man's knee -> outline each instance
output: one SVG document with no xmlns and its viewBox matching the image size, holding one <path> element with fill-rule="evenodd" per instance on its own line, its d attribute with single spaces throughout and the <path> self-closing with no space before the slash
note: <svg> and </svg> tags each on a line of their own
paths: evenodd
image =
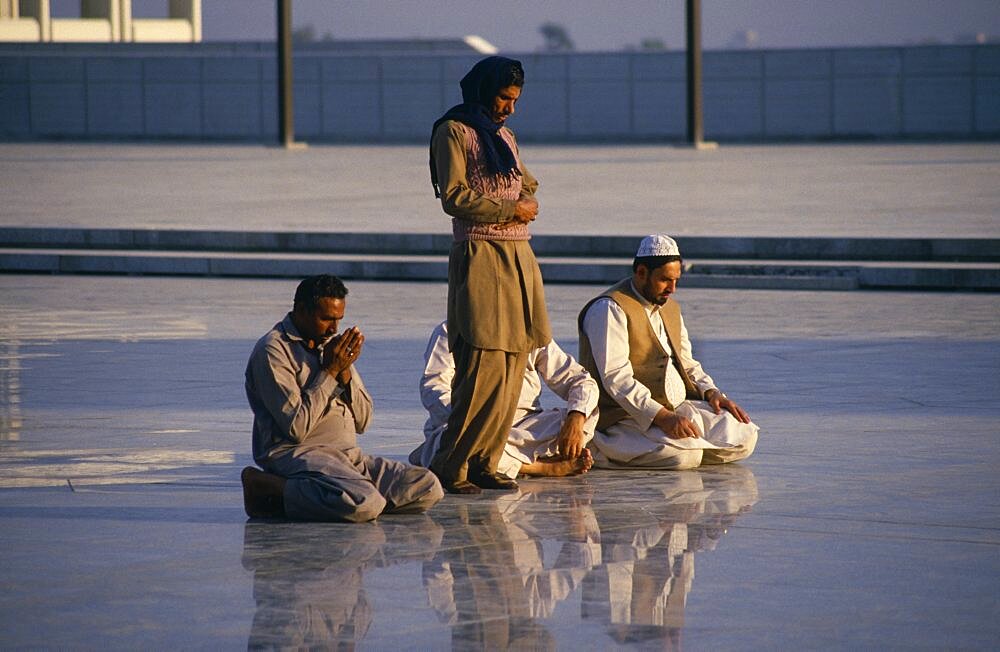
<svg viewBox="0 0 1000 652">
<path fill-rule="evenodd" d="M 758 432 L 755 428 L 742 448 L 741 455 L 736 459 L 744 459 L 750 456 L 755 450 L 758 439 Z"/>
<path fill-rule="evenodd" d="M 412 504 L 419 511 L 425 511 L 437 503 L 444 497 L 445 493 L 441 484 L 437 477 L 432 473 L 427 471 L 427 486 Z"/>
<path fill-rule="evenodd" d="M 693 450 L 682 450 L 676 455 L 669 458 L 670 464 L 666 467 L 675 470 L 687 470 L 697 468 L 702 464 L 703 458 L 703 451 L 699 449 Z"/>
<path fill-rule="evenodd" d="M 712 450 L 706 450 L 704 463 L 709 464 L 719 464 L 735 462 L 748 458 L 754 452 L 758 438 L 758 432 L 754 428 L 747 437 L 745 442 L 737 447 Z"/>
<path fill-rule="evenodd" d="M 428 469 L 417 467 L 410 467 L 402 480 L 408 485 L 400 488 L 400 494 L 411 497 L 405 504 L 395 505 L 390 504 L 388 510 L 398 513 L 407 512 L 422 512 L 432 507 L 444 497 L 444 491 L 436 475 Z"/>
<path fill-rule="evenodd" d="M 419 478 L 414 482 L 413 491 L 413 500 L 407 507 L 409 511 L 413 511 L 422 512 L 426 511 L 438 503 L 444 496 L 444 491 L 438 478 L 428 469 L 417 468 L 420 472 Z"/>
<path fill-rule="evenodd" d="M 341 516 L 344 521 L 357 523 L 370 521 L 375 519 L 386 509 L 387 503 L 386 499 L 372 486 L 370 491 L 359 492 L 352 496 L 353 500 L 344 502 L 344 509 Z"/>
</svg>

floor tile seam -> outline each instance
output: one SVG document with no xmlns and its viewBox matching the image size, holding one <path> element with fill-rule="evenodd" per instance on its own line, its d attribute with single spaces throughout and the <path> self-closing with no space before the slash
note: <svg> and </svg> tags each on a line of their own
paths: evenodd
<svg viewBox="0 0 1000 652">
<path fill-rule="evenodd" d="M 433 269 L 448 262 L 447 254 L 362 254 L 307 252 L 263 252 L 124 249 L 109 250 L 56 248 L 52 249 L 0 248 L 0 255 L 20 258 L 41 256 L 71 259 L 141 260 L 202 262 L 209 265 L 231 261 L 254 263 L 280 261 L 285 262 L 322 261 L 372 265 L 426 265 Z M 905 271 L 1000 272 L 1000 264 L 994 263 L 922 261 L 872 261 L 838 260 L 820 261 L 789 259 L 766 260 L 748 259 L 690 259 L 689 278 L 772 278 L 776 279 L 853 278 L 864 270 Z M 543 266 L 590 267 L 594 265 L 629 265 L 629 260 L 592 256 L 558 257 L 539 256 L 538 263 Z"/>
<path fill-rule="evenodd" d="M 993 527 L 985 526 L 959 525 L 940 523 L 905 521 L 882 519 L 866 519 L 845 517 L 795 514 L 763 511 L 755 509 L 750 513 L 754 516 L 775 517 L 794 519 L 813 520 L 850 523 L 888 525 L 914 527 L 926 527 L 981 531 L 1000 533 L 1000 526 Z"/>
<path fill-rule="evenodd" d="M 742 530 L 766 532 L 791 533 L 813 535 L 821 535 L 852 539 L 860 538 L 874 540 L 890 540 L 910 542 L 960 544 L 988 546 L 1000 548 L 1000 540 L 994 541 L 985 541 L 969 539 L 964 539 L 899 535 L 873 534 L 858 532 L 830 531 L 795 528 L 767 527 L 734 524 L 727 527 L 727 531 Z"/>
</svg>

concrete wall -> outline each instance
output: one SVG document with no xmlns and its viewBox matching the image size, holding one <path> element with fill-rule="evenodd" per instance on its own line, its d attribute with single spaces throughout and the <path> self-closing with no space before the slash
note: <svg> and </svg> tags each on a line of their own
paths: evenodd
<svg viewBox="0 0 1000 652">
<path fill-rule="evenodd" d="M 1000 45 L 706 52 L 704 56 L 705 136 L 720 141 L 867 138 L 995 138 L 1000 135 Z M 266 140 L 277 137 L 276 63 L 272 46 L 212 44 L 169 46 L 34 46 L 0 45 L 0 138 L 11 140 L 48 139 L 203 139 Z M 659 54 L 617 53 L 521 56 L 528 77 L 525 96 L 512 125 L 522 139 L 565 141 L 610 141 L 679 140 L 684 138 L 684 54 L 672 52 Z M 344 56 L 308 50 L 295 52 L 295 130 L 300 139 L 318 141 L 427 141 L 429 124 L 460 98 L 457 81 L 479 57 L 447 55 Z"/>
</svg>

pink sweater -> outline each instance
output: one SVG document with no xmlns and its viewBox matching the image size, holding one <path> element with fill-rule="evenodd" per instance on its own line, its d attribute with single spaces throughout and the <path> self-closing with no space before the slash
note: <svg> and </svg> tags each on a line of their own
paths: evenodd
<svg viewBox="0 0 1000 652">
<path fill-rule="evenodd" d="M 462 123 L 458 123 L 464 131 L 466 147 L 467 180 L 471 189 L 483 195 L 500 199 L 517 200 L 520 196 L 522 185 L 522 176 L 518 168 L 505 175 L 492 174 L 487 170 L 480 140 L 475 131 L 470 127 Z M 477 240 L 490 240 L 521 241 L 531 239 L 527 225 L 518 222 L 494 223 L 479 223 L 457 218 L 452 219 L 454 241 Z M 520 163 L 515 142 L 509 131 L 502 129 L 498 132 L 514 153 L 519 167 Z"/>
</svg>

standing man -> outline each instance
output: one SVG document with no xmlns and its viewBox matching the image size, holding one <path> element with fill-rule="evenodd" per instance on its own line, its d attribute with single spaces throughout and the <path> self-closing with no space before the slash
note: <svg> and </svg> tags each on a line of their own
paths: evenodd
<svg viewBox="0 0 1000 652">
<path fill-rule="evenodd" d="M 286 517 L 299 520 L 364 522 L 387 512 L 414 512 L 427 510 L 444 496 L 437 479 L 428 470 L 365 454 L 357 446 L 356 435 L 365 431 L 370 421 L 373 403 L 354 365 L 363 350 L 364 336 L 356 326 L 338 334 L 338 327 L 345 314 L 347 290 L 339 278 L 327 274 L 305 278 L 297 287 L 292 311 L 256 343 L 246 370 L 246 394 L 254 415 L 252 456 L 264 472 L 248 466 L 242 472 L 245 508 L 249 517 Z"/>
<path fill-rule="evenodd" d="M 586 447 L 593 436 L 597 421 L 598 385 L 583 367 L 561 349 L 553 338 L 546 346 L 530 351 L 513 424 L 506 441 L 497 470 L 498 474 L 513 479 L 519 475 L 559 477 L 586 473 L 592 466 L 591 453 Z M 449 351 L 446 322 L 442 322 L 433 330 L 424 355 L 425 367 L 420 383 L 421 400 L 429 415 L 424 427 L 425 441 L 410 454 L 409 462 L 427 467 L 438 450 L 451 410 L 451 389 L 455 371 L 453 356 Z M 543 409 L 540 400 L 543 382 L 554 393 L 566 402 L 564 407 Z"/>
<path fill-rule="evenodd" d="M 538 183 L 521 163 L 514 135 L 503 123 L 512 115 L 524 83 L 524 72 L 519 61 L 493 56 L 479 61 L 461 81 L 463 103 L 453 107 L 433 125 L 430 152 L 431 179 L 446 214 L 451 215 L 454 239 L 449 256 L 448 315 L 449 346 L 455 361 L 451 415 L 439 449 L 430 466 L 448 492 L 471 494 L 486 489 L 516 490 L 516 482 L 497 473 L 497 468 L 514 416 L 529 351 L 546 345 L 551 337 L 540 272 L 530 245 L 528 225 L 539 212 L 534 196 Z"/>
<path fill-rule="evenodd" d="M 747 458 L 754 450 L 759 430 L 742 408 L 720 391 L 692 354 L 691 345 L 679 304 L 671 298 L 682 272 L 681 255 L 674 239 L 657 233 L 643 239 L 633 261 L 633 274 L 587 303 L 579 315 L 580 361 L 600 384 L 599 421 L 592 445 L 596 447 L 595 466 L 677 469 L 695 468 L 703 463 L 725 463 Z"/>
</svg>

